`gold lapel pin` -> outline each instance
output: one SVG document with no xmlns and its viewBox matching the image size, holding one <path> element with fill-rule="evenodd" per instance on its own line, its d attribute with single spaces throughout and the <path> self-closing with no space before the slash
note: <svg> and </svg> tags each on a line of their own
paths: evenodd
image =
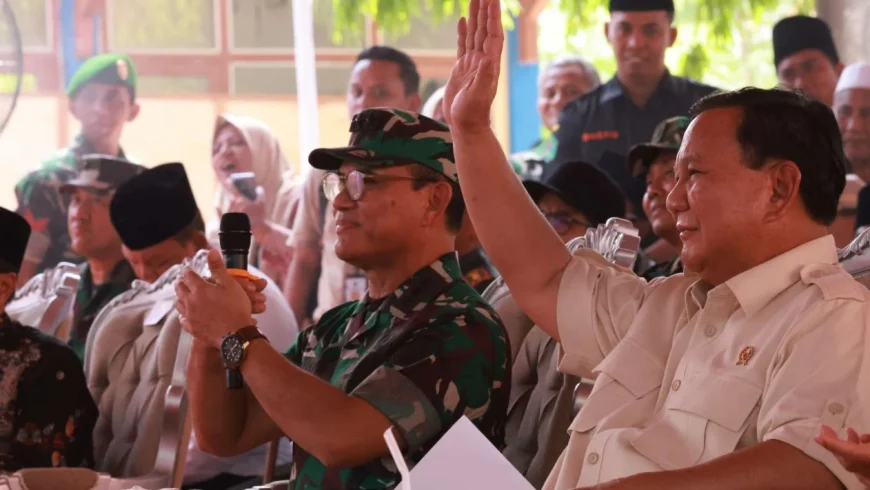
<svg viewBox="0 0 870 490">
<path fill-rule="evenodd" d="M 754 348 L 750 346 L 746 347 L 740 352 L 738 360 L 736 364 L 739 365 L 746 366 L 752 357 L 754 353 Z"/>
</svg>

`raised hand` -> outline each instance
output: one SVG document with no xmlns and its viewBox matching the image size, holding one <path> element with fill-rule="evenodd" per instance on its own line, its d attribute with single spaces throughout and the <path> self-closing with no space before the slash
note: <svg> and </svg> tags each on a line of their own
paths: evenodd
<svg viewBox="0 0 870 490">
<path fill-rule="evenodd" d="M 471 0 L 468 18 L 461 18 L 457 27 L 457 59 L 446 86 L 443 101 L 443 112 L 447 123 L 455 131 L 465 131 L 490 128 L 490 112 L 497 90 L 504 39 L 504 33 L 501 20 L 501 5 L 499 0 Z"/>
<path fill-rule="evenodd" d="M 852 429 L 847 429 L 846 439 L 840 439 L 835 431 L 827 426 L 822 426 L 820 433 L 816 438 L 816 442 L 833 454 L 845 469 L 855 474 L 859 480 L 866 488 L 870 489 L 870 434 L 859 435 Z"/>
</svg>

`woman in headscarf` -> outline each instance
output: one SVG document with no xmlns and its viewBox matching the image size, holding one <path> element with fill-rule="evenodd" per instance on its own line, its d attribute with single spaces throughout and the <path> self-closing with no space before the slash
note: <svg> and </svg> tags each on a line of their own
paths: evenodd
<svg viewBox="0 0 870 490">
<path fill-rule="evenodd" d="M 216 119 L 212 150 L 212 163 L 218 183 L 215 199 L 218 219 L 208 226 L 209 241 L 217 246 L 220 217 L 226 212 L 244 212 L 250 217 L 253 236 L 249 263 L 262 271 L 279 285 L 283 284 L 293 251 L 287 244 L 298 204 L 297 180 L 281 150 L 277 139 L 272 131 L 262 122 L 251 117 L 222 114 Z M 250 200 L 231 180 L 232 174 L 253 172 L 256 195 L 256 199 Z"/>
</svg>

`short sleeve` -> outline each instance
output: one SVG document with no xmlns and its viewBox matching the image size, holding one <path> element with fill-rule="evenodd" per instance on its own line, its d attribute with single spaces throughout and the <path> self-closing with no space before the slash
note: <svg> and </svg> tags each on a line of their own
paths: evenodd
<svg viewBox="0 0 870 490">
<path fill-rule="evenodd" d="M 312 169 L 305 177 L 303 181 L 290 244 L 297 247 L 320 248 L 323 232 L 323 214 L 321 192 L 321 183 L 326 174 L 324 170 Z"/>
<path fill-rule="evenodd" d="M 811 458 L 822 463 L 848 488 L 858 488 L 855 477 L 842 468 L 834 456 L 816 443 L 814 439 L 823 424 L 831 427 L 843 436 L 848 425 L 861 433 L 870 433 L 866 418 L 860 416 L 859 389 L 858 381 L 861 365 L 865 363 L 864 338 L 868 329 L 867 304 L 863 301 L 836 299 L 822 302 L 803 315 L 803 320 L 796 330 L 785 339 L 778 354 L 781 359 L 774 368 L 763 397 L 758 420 L 758 440 L 778 440 L 799 449 Z"/>
<path fill-rule="evenodd" d="M 579 250 L 564 270 L 558 293 L 557 304 L 557 323 L 562 346 L 565 353 L 560 368 L 562 372 L 578 376 L 588 376 L 590 371 L 604 359 L 625 336 L 653 287 L 630 271 L 616 267 L 591 250 Z M 682 302 L 682 297 L 676 297 Z"/>
<path fill-rule="evenodd" d="M 353 390 L 352 394 L 365 400 L 386 416 L 402 432 L 410 453 L 427 444 L 436 435 L 465 414 L 486 435 L 493 439 L 493 427 L 499 426 L 503 429 L 507 401 L 500 388 L 509 386 L 509 366 L 506 337 L 501 329 L 501 335 L 493 336 L 494 326 L 484 320 L 472 319 L 467 315 L 438 320 L 435 325 L 419 330 L 382 365 Z"/>
</svg>

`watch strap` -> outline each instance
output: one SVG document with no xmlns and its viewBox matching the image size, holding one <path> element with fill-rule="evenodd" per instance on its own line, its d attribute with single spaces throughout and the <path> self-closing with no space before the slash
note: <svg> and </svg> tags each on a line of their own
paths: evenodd
<svg viewBox="0 0 870 490">
<path fill-rule="evenodd" d="M 244 342 L 248 343 L 259 338 L 264 338 L 268 343 L 268 338 L 260 331 L 258 327 L 252 325 L 241 328 L 234 333 Z"/>
</svg>

